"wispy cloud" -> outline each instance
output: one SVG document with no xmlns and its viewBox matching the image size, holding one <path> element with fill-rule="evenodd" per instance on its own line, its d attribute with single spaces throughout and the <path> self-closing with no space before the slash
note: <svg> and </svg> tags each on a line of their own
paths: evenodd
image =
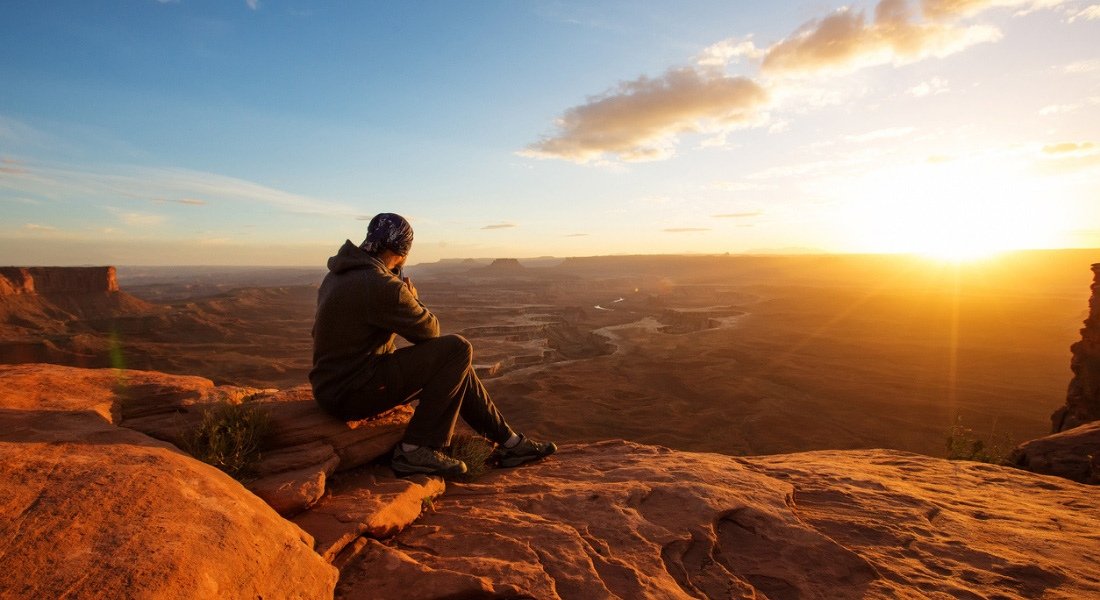
<svg viewBox="0 0 1100 600">
<path fill-rule="evenodd" d="M 1087 7 L 1072 15 L 1068 20 L 1069 23 L 1073 23 L 1080 20 L 1090 21 L 1100 19 L 1100 4 L 1095 4 Z"/>
<path fill-rule="evenodd" d="M 726 219 L 740 219 L 756 217 L 763 215 L 763 211 L 747 211 L 745 212 L 727 213 L 710 215 L 713 217 L 711 218 Z"/>
<path fill-rule="evenodd" d="M 1100 167 L 1100 145 L 1093 142 L 1064 142 L 1044 145 L 1041 149 L 1037 163 L 1041 171 L 1050 174 L 1058 175 Z"/>
<path fill-rule="evenodd" d="M 358 211 L 349 206 L 287 192 L 249 181 L 211 173 L 181 169 L 121 166 L 96 170 L 77 169 L 65 166 L 31 165 L 26 173 L 17 178 L 0 178 L 0 190 L 9 190 L 27 195 L 60 200 L 79 199 L 96 199 L 108 201 L 120 198 L 154 200 L 173 198 L 175 202 L 193 205 L 210 200 L 251 203 L 269 206 L 292 214 L 310 214 L 340 217 L 355 215 Z"/>
<path fill-rule="evenodd" d="M 895 127 L 879 129 L 861 134 L 849 135 L 843 137 L 846 142 L 863 143 L 907 136 L 917 130 L 913 127 Z"/>
<path fill-rule="evenodd" d="M 590 235 L 587 233 L 570 233 L 572 234 L 567 234 L 563 237 L 585 237 Z"/>
<path fill-rule="evenodd" d="M 1096 145 L 1091 142 L 1062 142 L 1064 143 L 1051 144 L 1043 146 L 1041 151 L 1048 154 L 1092 153 L 1096 148 Z"/>
<path fill-rule="evenodd" d="M 732 181 L 719 181 L 711 184 L 708 188 L 718 190 L 734 192 L 759 191 L 771 189 L 773 186 L 756 182 Z"/>
<path fill-rule="evenodd" d="M 497 223 L 483 226 L 481 229 L 486 230 L 504 229 L 509 228 L 513 228 L 517 226 L 512 223 Z"/>
<path fill-rule="evenodd" d="M 930 18 L 938 19 L 974 16 L 979 13 L 994 8 L 1017 8 L 1017 15 L 1025 15 L 1040 9 L 1052 8 L 1064 4 L 1064 0 L 921 0 L 920 4 L 924 14 Z"/>
<path fill-rule="evenodd" d="M 906 93 L 918 98 L 947 93 L 949 89 L 947 81 L 937 77 L 922 82 L 906 90 Z"/>
<path fill-rule="evenodd" d="M 23 225 L 22 229 L 27 231 L 34 232 L 53 232 L 57 231 L 57 228 L 52 226 L 33 223 L 27 223 Z"/>
<path fill-rule="evenodd" d="M 1056 68 L 1060 71 L 1065 74 L 1079 74 L 1092 72 L 1100 69 L 1100 59 L 1090 59 L 1086 60 L 1076 61 Z M 1096 7 L 1100 10 L 1100 4 Z"/>
<path fill-rule="evenodd" d="M 115 207 L 108 206 L 103 208 L 108 211 L 117 216 L 122 223 L 131 227 L 154 227 L 165 223 L 168 218 L 164 215 L 129 211 Z"/>
<path fill-rule="evenodd" d="M 245 0 L 245 4 L 246 4 L 248 8 L 254 11 L 258 10 L 260 7 L 260 0 Z"/>
<path fill-rule="evenodd" d="M 710 228 L 686 227 L 677 227 L 673 228 L 666 228 L 661 231 L 669 233 L 682 233 L 699 232 L 710 231 Z"/>
<path fill-rule="evenodd" d="M 520 154 L 538 158 L 557 158 L 584 163 L 610 155 L 625 161 L 663 160 L 673 154 L 677 135 L 687 132 L 714 132 L 750 123 L 759 118 L 759 109 L 769 97 L 758 83 L 743 77 L 731 77 L 709 70 L 686 67 L 671 70 L 656 78 L 643 77 L 618 84 L 617 88 L 566 111 L 558 122 L 559 133 L 529 146 Z"/>
</svg>

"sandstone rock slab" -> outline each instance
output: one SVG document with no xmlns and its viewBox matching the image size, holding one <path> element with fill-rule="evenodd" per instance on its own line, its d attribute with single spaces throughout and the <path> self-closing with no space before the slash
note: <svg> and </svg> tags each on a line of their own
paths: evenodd
<svg viewBox="0 0 1100 600">
<path fill-rule="evenodd" d="M 373 467 L 342 474 L 335 477 L 328 494 L 308 512 L 295 517 L 293 521 L 314 537 L 316 551 L 330 561 L 335 562 L 344 549 L 362 535 L 380 539 L 394 535 L 412 524 L 422 513 L 425 507 L 445 491 L 445 483 L 438 477 L 415 476 L 406 478 L 397 478 L 385 467 Z"/>
<path fill-rule="evenodd" d="M 1090 597 L 1100 595 L 1100 510 L 1089 487 L 1004 467 L 948 461 L 894 451 L 820 452 L 740 459 L 716 454 L 688 453 L 623 442 L 602 442 L 581 447 L 568 445 L 544 462 L 519 469 L 495 472 L 474 484 L 455 483 L 418 522 L 384 543 L 372 542 L 342 570 L 337 598 L 366 598 L 390 589 L 403 598 L 488 597 L 580 598 L 700 598 Z"/>
<path fill-rule="evenodd" d="M 331 596 L 338 572 L 312 551 L 312 539 L 225 474 L 143 434 L 111 425 L 92 411 L 31 411 L 0 409 L 0 537 L 4 568 L 0 572 L 0 598 L 321 598 Z"/>
</svg>

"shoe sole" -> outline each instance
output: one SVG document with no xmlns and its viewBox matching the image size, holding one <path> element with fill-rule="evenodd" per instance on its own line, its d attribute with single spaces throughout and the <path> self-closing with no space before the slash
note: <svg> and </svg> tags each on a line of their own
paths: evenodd
<svg viewBox="0 0 1100 600">
<path fill-rule="evenodd" d="M 544 454 L 500 458 L 500 466 L 506 468 L 511 468 L 532 462 L 541 460 L 553 454 L 556 449 Z"/>
<path fill-rule="evenodd" d="M 391 468 L 398 476 L 417 475 L 434 475 L 446 477 L 456 476 L 465 474 L 468 470 L 465 465 L 458 466 L 448 469 L 435 469 L 428 467 L 414 465 L 396 464 L 391 464 Z"/>
</svg>

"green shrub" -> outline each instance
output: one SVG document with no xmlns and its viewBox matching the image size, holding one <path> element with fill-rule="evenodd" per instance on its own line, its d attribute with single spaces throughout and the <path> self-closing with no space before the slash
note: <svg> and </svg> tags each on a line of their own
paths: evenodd
<svg viewBox="0 0 1100 600">
<path fill-rule="evenodd" d="M 992 427 L 988 436 L 984 439 L 978 436 L 971 428 L 964 425 L 960 415 L 950 429 L 946 440 L 947 458 L 951 460 L 966 460 L 1000 465 L 1006 463 L 1008 456 L 1016 446 L 1015 439 L 1009 433 L 996 431 L 996 422 Z"/>
<path fill-rule="evenodd" d="M 257 406 L 246 401 L 239 404 L 221 403 L 205 410 L 200 424 L 183 436 L 183 448 L 194 457 L 219 469 L 237 479 L 243 479 L 252 475 L 252 469 L 260 458 L 260 450 L 270 429 L 269 415 Z"/>
<path fill-rule="evenodd" d="M 468 470 L 465 474 L 456 478 L 461 481 L 474 481 L 482 476 L 492 468 L 489 462 L 493 455 L 494 445 L 483 437 L 475 435 L 458 434 L 452 438 L 452 443 L 443 449 L 443 453 L 466 463 Z"/>
</svg>

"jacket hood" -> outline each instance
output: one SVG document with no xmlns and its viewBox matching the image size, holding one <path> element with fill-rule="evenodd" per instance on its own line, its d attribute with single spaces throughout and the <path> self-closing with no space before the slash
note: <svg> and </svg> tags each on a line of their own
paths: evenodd
<svg viewBox="0 0 1100 600">
<path fill-rule="evenodd" d="M 347 239 L 344 244 L 335 255 L 328 259 L 327 268 L 334 273 L 340 273 L 355 269 L 375 268 L 379 267 L 384 268 L 380 261 Z"/>
</svg>

